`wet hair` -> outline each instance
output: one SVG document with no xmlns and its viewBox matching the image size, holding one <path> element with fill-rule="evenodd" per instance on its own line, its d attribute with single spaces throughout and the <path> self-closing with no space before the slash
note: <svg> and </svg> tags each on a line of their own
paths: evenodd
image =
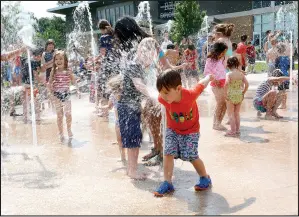
<svg viewBox="0 0 299 217">
<path fill-rule="evenodd" d="M 193 51 L 194 49 L 195 51 L 195 47 L 194 44 L 189 44 L 188 47 L 188 49 Z"/>
<path fill-rule="evenodd" d="M 54 50 L 55 48 L 55 41 L 52 39 L 48 39 L 45 45 L 45 51 L 46 51 L 49 44 L 53 44 L 54 46 Z"/>
<path fill-rule="evenodd" d="M 231 23 L 229 24 L 227 24 L 223 23 L 225 24 L 218 24 L 214 27 L 214 31 L 217 32 L 221 32 L 224 36 L 229 37 L 231 36 L 234 30 L 235 25 Z"/>
<path fill-rule="evenodd" d="M 233 57 L 229 57 L 227 61 L 227 67 L 230 69 L 238 68 L 240 64 L 238 58 L 234 56 Z"/>
<path fill-rule="evenodd" d="M 42 54 L 44 50 L 43 48 L 38 48 L 32 51 L 32 53 L 33 56 L 38 56 L 42 55 Z"/>
<path fill-rule="evenodd" d="M 253 43 L 250 41 L 249 40 L 248 45 L 251 45 Z"/>
<path fill-rule="evenodd" d="M 268 35 L 271 33 L 271 30 L 268 30 L 265 32 L 267 36 Z"/>
<path fill-rule="evenodd" d="M 51 75 L 50 75 L 53 82 L 54 77 L 56 73 L 57 67 L 55 61 L 56 56 L 61 55 L 64 57 L 64 70 L 67 70 L 68 68 L 68 59 L 66 53 L 67 52 L 61 51 L 57 51 L 54 56 L 53 58 L 54 62 L 53 60 L 53 65 L 51 73 Z"/>
<path fill-rule="evenodd" d="M 228 49 L 228 46 L 223 42 L 217 42 L 213 44 L 213 47 L 208 55 L 208 58 L 210 58 L 215 61 L 218 61 L 220 55 Z"/>
<path fill-rule="evenodd" d="M 173 44 L 168 44 L 167 47 L 167 49 L 175 49 L 175 45 Z"/>
<path fill-rule="evenodd" d="M 246 35 L 242 35 L 241 37 L 241 41 L 244 42 L 247 40 L 248 36 Z"/>
<path fill-rule="evenodd" d="M 98 24 L 98 28 L 101 30 L 107 30 L 108 33 L 106 34 L 113 35 L 113 30 L 110 24 L 107 20 L 103 19 L 101 19 Z"/>
<path fill-rule="evenodd" d="M 166 71 L 160 74 L 157 79 L 156 84 L 157 90 L 160 92 L 163 88 L 163 87 L 168 91 L 172 88 L 176 88 L 180 85 L 182 85 L 181 77 L 179 72 L 175 70 L 166 70 Z"/>
<path fill-rule="evenodd" d="M 137 23 L 134 18 L 126 16 L 121 18 L 116 22 L 114 30 L 114 34 L 118 39 L 121 45 L 122 45 L 122 49 L 127 50 L 131 49 L 133 46 L 132 42 L 135 41 L 139 43 L 142 39 L 148 37 L 152 37 L 143 30 L 141 28 Z"/>
<path fill-rule="evenodd" d="M 286 46 L 285 43 L 279 42 L 281 43 L 278 43 L 276 47 L 279 54 L 283 54 L 286 50 Z"/>
<path fill-rule="evenodd" d="M 232 51 L 235 51 L 237 48 L 237 43 L 232 43 Z"/>
</svg>

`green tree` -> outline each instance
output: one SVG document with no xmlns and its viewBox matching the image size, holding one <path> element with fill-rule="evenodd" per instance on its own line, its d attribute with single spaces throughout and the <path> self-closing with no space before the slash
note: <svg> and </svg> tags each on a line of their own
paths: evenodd
<svg viewBox="0 0 299 217">
<path fill-rule="evenodd" d="M 58 1 L 57 5 L 58 4 L 60 6 L 62 6 L 68 4 L 73 4 L 81 1 Z"/>
<path fill-rule="evenodd" d="M 36 32 L 35 41 L 41 41 L 45 42 L 49 39 L 53 39 L 55 42 L 57 48 L 61 48 L 62 49 L 66 47 L 66 22 L 60 17 L 53 16 L 52 18 L 44 17 L 38 19 L 37 24 L 35 27 L 36 28 Z"/>
<path fill-rule="evenodd" d="M 198 2 L 196 1 L 181 1 L 176 4 L 174 15 L 174 22 L 170 34 L 171 37 L 174 41 L 179 42 L 181 41 L 183 37 L 186 37 L 191 35 L 199 31 L 204 18 L 206 16 L 206 12 L 204 11 L 200 11 L 200 6 Z"/>
</svg>

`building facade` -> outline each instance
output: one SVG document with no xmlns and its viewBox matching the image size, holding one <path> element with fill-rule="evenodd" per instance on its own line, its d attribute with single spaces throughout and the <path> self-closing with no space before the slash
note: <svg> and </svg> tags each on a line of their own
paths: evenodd
<svg viewBox="0 0 299 217">
<path fill-rule="evenodd" d="M 249 36 L 249 40 L 253 40 L 256 46 L 262 46 L 262 41 L 267 30 L 281 30 L 284 32 L 292 32 L 292 36 L 295 42 L 298 38 L 298 4 L 294 1 L 198 1 L 201 9 L 207 12 L 209 23 L 229 22 L 235 24 L 235 31 L 231 39 L 233 42 L 239 42 L 241 35 L 245 34 Z M 98 35 L 97 24 L 100 19 L 106 19 L 114 26 L 115 22 L 121 17 L 125 15 L 136 17 L 138 10 L 138 6 L 141 1 L 113 0 L 105 1 L 89 1 L 89 5 L 92 16 L 93 28 Z M 149 1 L 150 5 L 150 12 L 153 24 L 154 34 L 158 37 L 162 35 L 165 30 L 165 26 L 168 20 L 172 20 L 174 17 L 174 12 L 176 1 Z M 48 12 L 56 13 L 66 15 L 66 20 L 69 25 L 67 32 L 71 32 L 73 23 L 72 18 L 72 13 L 79 3 L 48 9 Z"/>
</svg>

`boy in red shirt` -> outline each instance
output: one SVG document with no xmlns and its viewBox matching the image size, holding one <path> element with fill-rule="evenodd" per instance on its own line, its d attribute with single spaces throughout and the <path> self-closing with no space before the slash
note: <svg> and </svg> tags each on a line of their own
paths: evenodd
<svg viewBox="0 0 299 217">
<path fill-rule="evenodd" d="M 182 88 L 181 75 L 176 71 L 171 70 L 163 73 L 157 78 L 157 88 L 159 92 L 159 102 L 166 108 L 167 124 L 167 128 L 165 137 L 164 158 L 164 181 L 154 193 L 155 196 L 162 196 L 167 193 L 174 191 L 174 188 L 172 184 L 172 178 L 174 163 L 174 159 L 179 158 L 184 161 L 188 161 L 192 163 L 200 178 L 199 182 L 194 187 L 196 191 L 207 190 L 211 185 L 211 180 L 207 173 L 203 161 L 198 157 L 198 153 L 199 127 L 199 113 L 196 101 L 199 96 L 208 84 L 208 83 L 214 79 L 213 75 L 209 75 L 197 83 L 194 89 L 189 89 Z"/>
</svg>

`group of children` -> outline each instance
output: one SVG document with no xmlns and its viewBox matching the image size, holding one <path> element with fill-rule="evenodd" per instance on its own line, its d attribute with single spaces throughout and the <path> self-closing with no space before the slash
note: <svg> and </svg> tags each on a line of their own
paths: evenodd
<svg viewBox="0 0 299 217">
<path fill-rule="evenodd" d="M 205 77 L 199 81 L 197 71 L 197 55 L 194 46 L 190 45 L 184 53 L 185 63 L 180 65 L 178 61 L 178 55 L 173 46 L 169 45 L 165 55 L 156 40 L 142 30 L 133 18 L 124 17 L 116 22 L 113 39 L 111 26 L 108 22 L 102 21 L 99 26 L 103 34 L 101 38 L 101 57 L 92 60 L 100 63 L 100 69 L 98 85 L 99 96 L 103 99 L 107 99 L 107 90 L 111 91 L 108 104 L 99 103 L 101 110 L 114 108 L 116 117 L 115 124 L 115 129 L 122 161 L 126 162 L 125 148 L 127 153 L 127 175 L 134 179 L 143 180 L 147 177 L 143 174 L 137 174 L 137 166 L 139 151 L 143 138 L 141 126 L 142 116 L 147 109 L 156 108 L 159 102 L 165 109 L 166 123 L 165 135 L 155 131 L 161 122 L 161 108 L 155 109 L 156 114 L 149 114 L 147 119 L 153 139 L 159 141 L 155 145 L 159 150 L 158 154 L 162 155 L 164 170 L 164 180 L 154 193 L 155 196 L 162 196 L 174 190 L 172 179 L 175 159 L 179 158 L 184 161 L 189 161 L 194 167 L 199 176 L 199 180 L 194 186 L 195 191 L 201 191 L 210 188 L 212 184 L 211 178 L 207 172 L 204 164 L 198 154 L 198 145 L 200 133 L 199 112 L 197 104 L 197 99 L 210 82 L 215 97 L 216 105 L 213 121 L 213 130 L 226 130 L 221 124 L 227 109 L 231 129 L 224 135 L 235 137 L 240 135 L 240 108 L 249 85 L 244 72 L 240 66 L 242 62 L 238 56 L 234 56 L 235 46 L 231 43 L 229 38 L 233 32 L 234 24 L 220 24 L 216 26 L 214 32 L 216 40 L 210 48 L 210 51 L 206 58 L 204 72 Z M 54 42 L 46 44 L 46 52 L 42 54 L 34 54 L 34 61 L 32 65 L 33 74 L 40 86 L 39 93 L 43 87 L 48 90 L 49 97 L 56 109 L 58 130 L 61 141 L 64 141 L 63 122 L 63 116 L 65 115 L 69 141 L 73 136 L 71 125 L 72 121 L 70 93 L 70 83 L 76 84 L 76 80 L 68 65 L 68 59 L 65 52 L 54 50 Z M 278 101 L 273 98 L 275 93 L 271 91 L 271 87 L 287 80 L 287 77 L 281 77 L 269 78 L 257 91 L 257 96 L 254 100 L 254 107 L 261 112 L 266 112 L 270 115 L 279 117 L 275 110 Z M 121 60 L 125 63 L 121 73 L 117 73 L 118 68 L 112 69 L 111 60 L 106 57 L 111 57 L 113 61 Z M 188 78 L 193 76 L 196 80 L 187 84 L 183 84 L 182 77 L 183 73 L 177 70 L 183 68 Z M 118 42 L 121 55 L 114 59 L 113 40 Z M 158 97 L 151 93 L 153 87 L 159 92 Z M 142 103 L 145 99 L 150 106 L 143 108 Z M 157 119 L 158 126 L 151 124 Z M 164 147 L 162 147 L 162 135 L 164 139 Z M 29 87 L 25 86 L 26 94 Z M 77 86 L 78 95 L 81 95 Z M 45 79 L 40 79 L 43 75 Z"/>
</svg>

